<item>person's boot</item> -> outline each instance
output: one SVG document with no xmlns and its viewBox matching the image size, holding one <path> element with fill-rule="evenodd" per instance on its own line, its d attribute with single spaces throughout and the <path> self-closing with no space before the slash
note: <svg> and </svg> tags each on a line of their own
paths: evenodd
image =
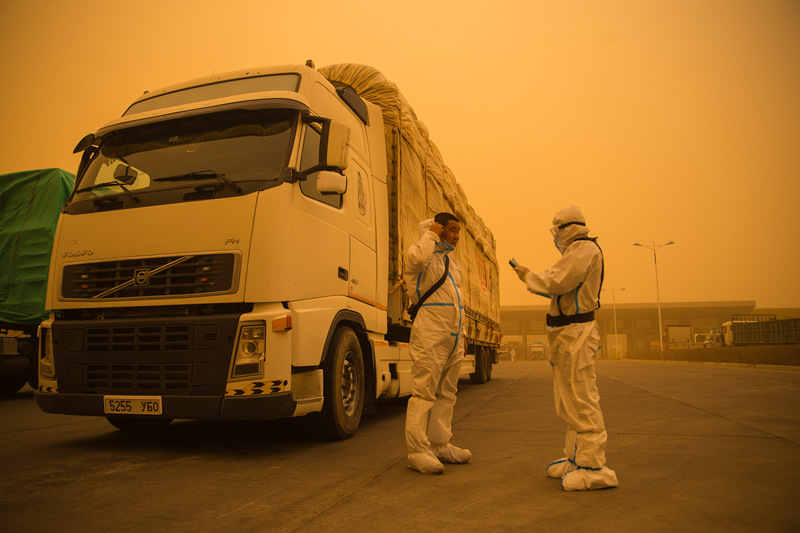
<svg viewBox="0 0 800 533">
<path fill-rule="evenodd" d="M 567 472 L 577 469 L 577 465 L 568 458 L 564 457 L 549 464 L 546 469 L 546 472 L 549 477 L 556 479 L 562 479 Z"/>
<path fill-rule="evenodd" d="M 579 468 L 568 472 L 563 477 L 561 482 L 563 490 L 568 491 L 574 491 L 593 490 L 616 487 L 618 486 L 618 479 L 616 473 L 612 470 L 606 467 L 598 469 Z"/>
<path fill-rule="evenodd" d="M 408 467 L 424 474 L 442 474 L 444 471 L 444 467 L 440 461 L 435 456 L 432 451 L 429 450 L 421 453 L 412 453 L 407 456 L 410 464 Z"/>
<path fill-rule="evenodd" d="M 467 463 L 472 456 L 471 452 L 467 449 L 459 448 L 449 443 L 439 446 L 431 445 L 431 450 L 436 457 L 442 461 L 449 463 L 458 464 Z"/>
</svg>

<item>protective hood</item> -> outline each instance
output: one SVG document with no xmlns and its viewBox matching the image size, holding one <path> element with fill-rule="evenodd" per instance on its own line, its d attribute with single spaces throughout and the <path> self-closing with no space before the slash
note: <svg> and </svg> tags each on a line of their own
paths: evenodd
<svg viewBox="0 0 800 533">
<path fill-rule="evenodd" d="M 554 238 L 556 246 L 563 255 L 569 245 L 577 239 L 588 236 L 589 232 L 589 228 L 585 226 L 586 221 L 578 206 L 571 205 L 560 210 L 554 217 L 553 222 L 554 228 L 565 224 L 576 223 L 565 227 L 562 229 L 556 229 Z"/>
</svg>

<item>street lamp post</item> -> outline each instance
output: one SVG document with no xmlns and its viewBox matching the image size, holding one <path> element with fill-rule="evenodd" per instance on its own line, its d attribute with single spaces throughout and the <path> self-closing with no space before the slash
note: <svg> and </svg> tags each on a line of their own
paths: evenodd
<svg viewBox="0 0 800 533">
<path fill-rule="evenodd" d="M 616 289 L 612 288 L 613 289 L 602 289 L 603 291 L 612 292 L 612 304 L 613 312 L 614 328 L 615 350 L 615 354 L 617 359 L 619 359 L 619 348 L 617 330 L 616 306 L 615 303 L 615 293 L 620 292 L 625 290 L 625 288 Z"/>
<path fill-rule="evenodd" d="M 659 337 L 660 347 L 662 354 L 662 360 L 664 347 L 663 344 L 663 330 L 661 313 L 659 288 L 657 263 L 656 252 L 659 249 L 665 246 L 674 244 L 674 241 L 669 241 L 663 244 L 656 245 L 654 241 L 652 245 L 644 245 L 640 243 L 634 243 L 634 246 L 644 247 L 652 250 L 653 254 L 655 269 L 657 296 L 657 305 L 659 325 Z"/>
</svg>

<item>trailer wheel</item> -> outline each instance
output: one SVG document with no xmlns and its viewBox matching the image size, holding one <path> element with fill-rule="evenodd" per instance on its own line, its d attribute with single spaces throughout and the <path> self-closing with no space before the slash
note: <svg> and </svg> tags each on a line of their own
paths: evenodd
<svg viewBox="0 0 800 533">
<path fill-rule="evenodd" d="M 134 432 L 149 432 L 162 430 L 169 426 L 173 419 L 166 418 L 148 418 L 121 416 L 105 416 L 110 424 L 120 430 Z"/>
<path fill-rule="evenodd" d="M 342 327 L 336 331 L 324 364 L 324 402 L 322 411 L 315 418 L 317 432 L 323 437 L 335 440 L 342 440 L 354 435 L 359 426 L 364 404 L 365 388 L 365 375 L 363 357 L 360 343 L 355 332 L 350 327 Z"/>
<path fill-rule="evenodd" d="M 33 390 L 38 389 L 38 351 L 39 341 L 37 335 L 32 335 L 30 339 L 20 340 L 18 348 L 19 354 L 28 357 L 29 363 L 27 377 L 27 382 Z"/>
<path fill-rule="evenodd" d="M 470 382 L 474 384 L 483 384 L 491 379 L 490 370 L 491 361 L 489 359 L 489 355 L 487 350 L 480 346 L 476 346 L 475 361 L 475 372 L 470 374 Z"/>
</svg>

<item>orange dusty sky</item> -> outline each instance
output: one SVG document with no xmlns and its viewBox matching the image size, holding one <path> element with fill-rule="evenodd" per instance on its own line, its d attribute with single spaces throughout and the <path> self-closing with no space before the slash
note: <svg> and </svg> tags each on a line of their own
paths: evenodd
<svg viewBox="0 0 800 533">
<path fill-rule="evenodd" d="M 559 257 L 548 232 L 554 213 L 564 205 L 579 204 L 606 254 L 606 287 L 618 289 L 616 303 L 655 303 L 656 289 L 652 251 L 631 244 L 676 243 L 657 252 L 661 302 L 755 300 L 760 307 L 800 307 L 800 256 L 797 233 L 800 226 L 800 6 L 799 0 L 429 1 L 383 2 L 379 0 L 273 2 L 268 0 L 103 2 L 0 0 L 0 69 L 3 79 L 0 102 L 0 173 L 54 166 L 75 172 L 79 158 L 71 153 L 79 138 L 118 116 L 142 91 L 217 72 L 313 59 L 317 66 L 345 62 L 373 65 L 401 87 L 476 209 L 497 237 L 503 305 L 546 304 L 545 300 L 527 293 L 505 262 L 512 256 L 536 271 L 547 268 Z"/>
</svg>

